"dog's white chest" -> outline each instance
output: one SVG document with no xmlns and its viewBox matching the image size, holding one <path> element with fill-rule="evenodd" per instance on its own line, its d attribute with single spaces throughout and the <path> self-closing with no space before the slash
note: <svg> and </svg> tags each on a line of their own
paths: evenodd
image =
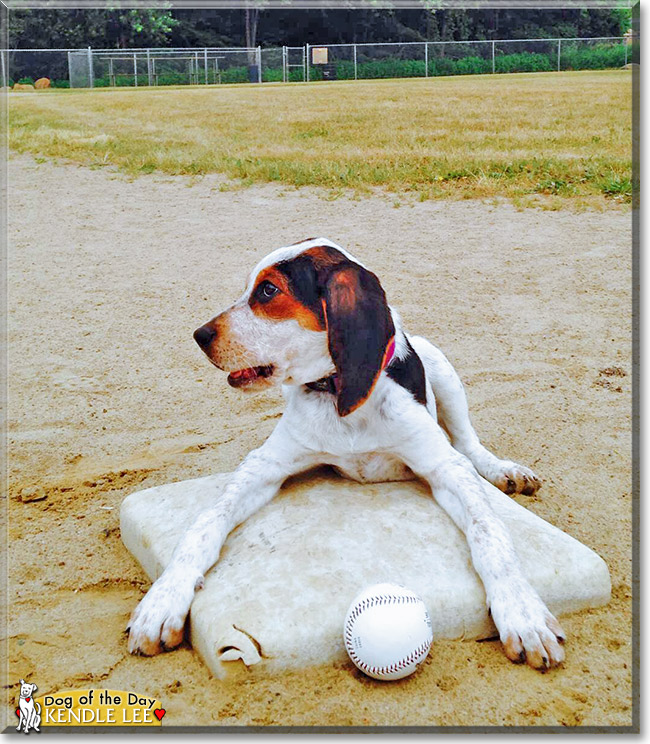
<svg viewBox="0 0 650 744">
<path fill-rule="evenodd" d="M 291 419 L 292 434 L 300 441 L 315 451 L 326 453 L 335 457 L 346 458 L 351 455 L 372 453 L 386 448 L 390 443 L 389 432 L 379 425 L 374 406 L 365 407 L 343 418 L 337 414 L 334 397 L 328 394 L 305 391 L 301 388 L 291 388 L 287 393 L 287 407 L 284 415 Z"/>
</svg>

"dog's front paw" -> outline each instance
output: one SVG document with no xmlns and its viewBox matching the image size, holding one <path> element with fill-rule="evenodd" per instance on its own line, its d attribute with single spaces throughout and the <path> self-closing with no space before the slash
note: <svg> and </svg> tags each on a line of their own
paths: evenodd
<svg viewBox="0 0 650 744">
<path fill-rule="evenodd" d="M 182 642 L 185 622 L 194 595 L 195 587 L 198 583 L 192 580 L 188 583 L 187 577 L 179 578 L 164 574 L 151 586 L 148 592 L 132 613 L 126 630 L 128 634 L 128 648 L 130 653 L 151 656 L 176 647 Z"/>
<path fill-rule="evenodd" d="M 496 470 L 489 479 L 495 486 L 508 495 L 517 494 L 521 494 L 531 496 L 535 494 L 541 486 L 541 482 L 532 470 L 526 467 L 511 461 L 501 460 Z"/>
<path fill-rule="evenodd" d="M 501 639 L 506 656 L 515 663 L 527 662 L 531 667 L 544 671 L 560 664 L 565 658 L 564 647 L 565 635 L 558 621 L 550 612 L 535 590 L 523 579 L 511 581 L 490 600 L 490 610 Z"/>
</svg>

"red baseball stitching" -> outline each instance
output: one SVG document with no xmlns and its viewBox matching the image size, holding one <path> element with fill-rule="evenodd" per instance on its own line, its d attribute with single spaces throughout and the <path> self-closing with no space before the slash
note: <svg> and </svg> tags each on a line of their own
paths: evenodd
<svg viewBox="0 0 650 744">
<path fill-rule="evenodd" d="M 383 674 L 392 673 L 402 669 L 417 661 L 419 656 L 427 651 L 430 646 L 431 641 L 425 641 L 403 659 L 387 666 L 379 667 L 369 665 L 359 658 L 352 646 L 352 625 L 362 612 L 368 608 L 392 603 L 405 604 L 417 603 L 421 601 L 417 596 L 409 595 L 381 595 L 362 600 L 358 603 L 348 616 L 345 628 L 345 644 L 349 654 L 354 663 L 364 671 L 374 674 Z"/>
</svg>

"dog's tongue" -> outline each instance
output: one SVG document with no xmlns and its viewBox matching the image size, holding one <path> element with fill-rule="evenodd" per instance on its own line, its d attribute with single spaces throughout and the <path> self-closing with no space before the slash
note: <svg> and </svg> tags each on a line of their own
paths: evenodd
<svg viewBox="0 0 650 744">
<path fill-rule="evenodd" d="M 228 380 L 229 384 L 235 387 L 239 387 L 256 380 L 260 378 L 269 378 L 273 373 L 273 365 L 264 365 L 233 371 L 228 376 Z"/>
<path fill-rule="evenodd" d="M 249 368 L 240 370 L 230 373 L 230 377 L 236 380 L 249 380 L 257 377 L 258 375 L 257 371 L 253 368 Z"/>
<path fill-rule="evenodd" d="M 247 385 L 250 382 L 257 380 L 260 376 L 259 372 L 259 368 L 255 368 L 248 368 L 231 372 L 228 376 L 228 383 L 234 387 L 239 387 Z"/>
</svg>

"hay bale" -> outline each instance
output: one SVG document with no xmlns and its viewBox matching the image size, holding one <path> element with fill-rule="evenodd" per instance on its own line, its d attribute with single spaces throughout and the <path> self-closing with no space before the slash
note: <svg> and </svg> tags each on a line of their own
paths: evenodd
<svg viewBox="0 0 650 744">
<path fill-rule="evenodd" d="M 34 89 L 45 89 L 51 87 L 51 83 L 50 79 L 46 77 L 43 77 L 36 80 L 34 84 Z"/>
<path fill-rule="evenodd" d="M 13 87 L 14 92 L 15 91 L 32 91 L 35 89 L 33 84 L 27 84 L 15 83 Z"/>
</svg>

